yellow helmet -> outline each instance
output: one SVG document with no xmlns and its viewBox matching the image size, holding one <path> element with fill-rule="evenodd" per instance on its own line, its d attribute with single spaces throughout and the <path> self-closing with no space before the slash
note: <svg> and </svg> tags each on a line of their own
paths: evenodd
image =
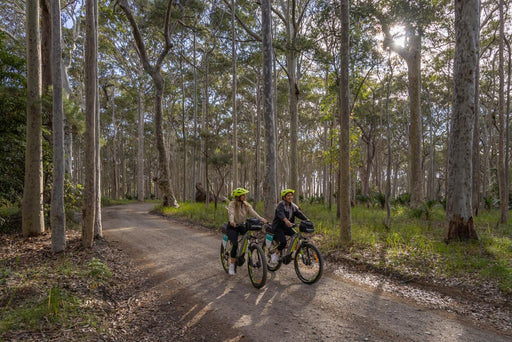
<svg viewBox="0 0 512 342">
<path fill-rule="evenodd" d="M 244 188 L 238 187 L 240 188 L 236 188 L 233 192 L 232 195 L 233 197 L 237 197 L 245 194 L 249 192 L 249 191 Z"/>
<path fill-rule="evenodd" d="M 291 189 L 285 189 L 281 191 L 281 198 L 285 197 L 288 193 L 290 193 L 294 194 L 295 190 Z"/>
</svg>

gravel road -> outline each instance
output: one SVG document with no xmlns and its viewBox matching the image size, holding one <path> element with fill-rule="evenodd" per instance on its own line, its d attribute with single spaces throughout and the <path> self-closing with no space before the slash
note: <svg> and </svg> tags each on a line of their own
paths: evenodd
<svg viewBox="0 0 512 342">
<path fill-rule="evenodd" d="M 245 264 L 239 268 L 236 276 L 229 276 L 224 272 L 220 263 L 219 250 L 221 239 L 220 233 L 195 226 L 180 223 L 148 213 L 153 205 L 143 203 L 104 208 L 102 213 L 105 238 L 111 241 L 118 241 L 133 257 L 137 265 L 141 266 L 156 280 L 159 291 L 165 291 L 170 302 L 162 303 L 180 314 L 180 320 L 188 327 L 201 326 L 207 341 L 460 341 L 470 342 L 495 341 L 512 341 L 512 337 L 479 328 L 465 318 L 448 312 L 430 309 L 386 293 L 381 286 L 371 289 L 358 286 L 353 282 L 331 272 L 327 271 L 316 285 L 305 285 L 295 275 L 293 264 L 285 265 L 276 273 L 269 272 L 266 286 L 258 290 L 251 285 Z"/>
</svg>

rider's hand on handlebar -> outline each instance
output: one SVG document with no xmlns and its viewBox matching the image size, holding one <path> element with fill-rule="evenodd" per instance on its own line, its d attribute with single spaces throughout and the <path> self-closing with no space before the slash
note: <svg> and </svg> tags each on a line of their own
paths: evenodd
<svg viewBox="0 0 512 342">
<path fill-rule="evenodd" d="M 230 222 L 230 224 L 231 226 L 236 228 L 236 223 L 234 222 Z"/>
</svg>

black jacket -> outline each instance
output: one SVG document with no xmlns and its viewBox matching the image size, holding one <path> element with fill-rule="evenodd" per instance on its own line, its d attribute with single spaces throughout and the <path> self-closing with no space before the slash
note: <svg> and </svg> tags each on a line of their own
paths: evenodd
<svg viewBox="0 0 512 342">
<path fill-rule="evenodd" d="M 292 203 L 291 202 L 289 206 L 286 201 L 282 200 L 277 206 L 275 210 L 274 218 L 272 224 L 272 228 L 274 232 L 277 229 L 283 229 L 286 225 L 283 219 L 287 217 L 290 222 L 294 223 L 295 216 L 302 220 L 308 220 L 306 216 L 302 212 L 296 204 Z"/>
</svg>

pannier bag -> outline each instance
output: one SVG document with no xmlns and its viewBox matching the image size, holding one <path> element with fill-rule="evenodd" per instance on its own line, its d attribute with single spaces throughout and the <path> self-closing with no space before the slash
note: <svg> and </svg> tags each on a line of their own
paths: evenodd
<svg viewBox="0 0 512 342">
<path fill-rule="evenodd" d="M 227 234 L 227 233 L 229 222 L 227 222 L 223 224 L 222 227 L 222 232 L 223 234 Z"/>
<path fill-rule="evenodd" d="M 263 227 L 263 222 L 258 219 L 254 218 L 248 218 L 246 221 L 246 226 L 247 230 L 261 230 Z"/>
<path fill-rule="evenodd" d="M 309 221 L 301 221 L 299 228 L 300 232 L 309 233 L 313 233 L 314 231 L 314 226 L 313 222 Z"/>
</svg>

